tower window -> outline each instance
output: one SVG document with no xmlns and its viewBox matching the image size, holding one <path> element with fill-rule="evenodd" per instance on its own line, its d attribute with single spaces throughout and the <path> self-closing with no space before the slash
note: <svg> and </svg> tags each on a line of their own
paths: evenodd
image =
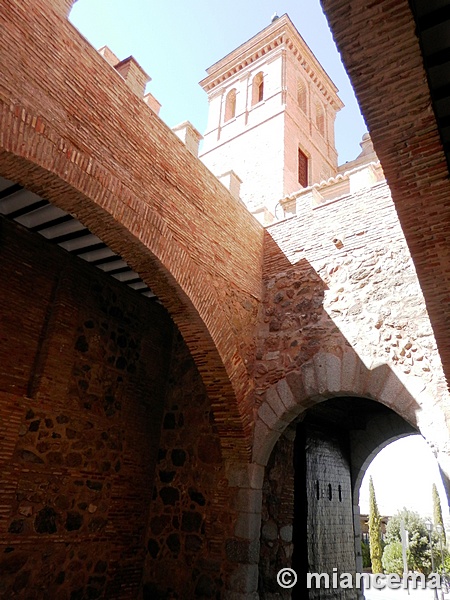
<svg viewBox="0 0 450 600">
<path fill-rule="evenodd" d="M 234 118 L 236 114 L 236 90 L 232 88 L 228 93 L 226 97 L 225 108 L 225 121 L 228 121 Z"/>
<path fill-rule="evenodd" d="M 303 81 L 299 81 L 298 83 L 297 92 L 297 98 L 298 104 L 302 111 L 306 113 L 307 111 L 307 95 L 305 83 Z"/>
<path fill-rule="evenodd" d="M 325 132 L 325 119 L 323 106 L 319 103 L 317 103 L 316 106 L 316 125 L 319 131 L 323 136 Z"/>
<path fill-rule="evenodd" d="M 252 105 L 256 104 L 264 99 L 264 82 L 263 73 L 259 72 L 253 79 L 252 86 Z"/>
<path fill-rule="evenodd" d="M 298 150 L 298 178 L 299 184 L 303 187 L 308 187 L 308 157 L 304 154 L 300 148 Z"/>
</svg>

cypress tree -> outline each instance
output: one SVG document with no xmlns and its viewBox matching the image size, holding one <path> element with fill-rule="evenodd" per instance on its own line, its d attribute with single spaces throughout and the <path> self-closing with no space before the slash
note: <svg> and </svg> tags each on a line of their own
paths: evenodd
<svg viewBox="0 0 450 600">
<path fill-rule="evenodd" d="M 381 520 L 378 509 L 372 477 L 370 477 L 369 488 L 369 529 L 370 551 L 372 566 L 372 573 L 382 573 L 383 571 L 381 559 L 382 559 L 382 555 L 381 532 L 380 528 Z"/>
<path fill-rule="evenodd" d="M 443 522 L 442 512 L 440 499 L 436 484 L 433 483 L 432 489 L 433 509 L 433 514 L 434 526 L 440 525 L 442 528 L 443 545 L 445 546 L 446 542 L 446 537 Z"/>
</svg>

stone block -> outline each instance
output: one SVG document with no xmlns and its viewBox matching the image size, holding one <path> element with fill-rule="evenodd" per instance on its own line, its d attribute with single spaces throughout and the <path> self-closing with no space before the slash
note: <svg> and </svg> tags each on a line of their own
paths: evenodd
<svg viewBox="0 0 450 600">
<path fill-rule="evenodd" d="M 262 525 L 261 534 L 263 539 L 266 540 L 273 541 L 277 539 L 278 537 L 278 527 L 276 523 L 272 520 L 269 520 Z"/>
<path fill-rule="evenodd" d="M 320 394 L 328 394 L 331 392 L 337 392 L 341 390 L 341 362 L 338 357 L 329 353 L 320 352 L 314 355 L 313 360 L 316 373 L 317 392 Z"/>
<path fill-rule="evenodd" d="M 286 407 L 277 391 L 277 386 L 272 386 L 267 390 L 266 395 L 266 403 L 270 406 L 277 416 L 281 417 L 286 411 Z"/>
<path fill-rule="evenodd" d="M 287 411 L 288 411 L 295 407 L 298 401 L 286 379 L 281 379 L 276 385 L 276 390 L 278 395 L 280 399 Z"/>
<path fill-rule="evenodd" d="M 289 422 L 276 415 L 269 405 L 267 403 L 263 403 L 260 408 L 258 413 L 259 418 L 263 420 L 267 426 L 271 429 L 279 432 L 283 432 L 287 426 L 288 426 Z"/>
<path fill-rule="evenodd" d="M 237 567 L 232 573 L 229 579 L 229 588 L 236 592 L 250 594 L 257 592 L 258 580 L 258 565 L 242 564 Z"/>
<path fill-rule="evenodd" d="M 232 562 L 242 563 L 257 564 L 260 558 L 260 543 L 259 539 L 253 540 L 246 540 L 228 539 L 226 542 L 226 558 Z"/>
<path fill-rule="evenodd" d="M 347 350 L 344 354 L 342 361 L 341 382 L 342 392 L 353 392 L 355 388 L 355 374 L 357 366 L 359 359 L 356 353 L 352 350 Z"/>
<path fill-rule="evenodd" d="M 260 532 L 261 518 L 261 514 L 259 513 L 239 512 L 237 518 L 235 528 L 235 533 L 236 537 L 241 538 L 247 540 L 255 540 L 259 539 Z"/>
<path fill-rule="evenodd" d="M 264 466 L 254 463 L 241 465 L 243 464 L 235 463 L 237 464 L 231 464 L 227 466 L 227 475 L 229 487 L 249 488 L 258 490 L 262 488 L 264 476 Z"/>
<path fill-rule="evenodd" d="M 341 392 L 341 374 L 342 364 L 340 359 L 336 356 L 332 354 L 327 354 L 326 370 L 327 376 L 327 389 L 329 393 L 336 392 Z"/>
<path fill-rule="evenodd" d="M 364 396 L 367 392 L 366 389 L 367 379 L 369 371 L 359 356 L 353 351 L 345 352 L 342 364 L 342 390 L 351 394 Z"/>
<path fill-rule="evenodd" d="M 384 365 L 380 365 L 373 369 L 369 371 L 368 375 L 367 384 L 367 389 L 369 393 L 371 398 L 378 400 L 380 398 L 381 392 L 391 371 L 389 367 L 385 363 Z"/>
<path fill-rule="evenodd" d="M 261 513 L 262 497 L 262 490 L 254 490 L 245 488 L 238 490 L 236 495 L 234 503 L 234 507 L 239 511 L 243 511 L 253 513 Z"/>
<path fill-rule="evenodd" d="M 279 437 L 280 432 L 271 429 L 260 419 L 258 419 L 255 426 L 254 433 L 252 461 L 260 465 L 266 465 L 275 443 Z"/>
<path fill-rule="evenodd" d="M 299 372 L 295 371 L 288 374 L 285 379 L 291 391 L 295 401 L 295 403 L 300 404 L 303 402 L 306 397 L 306 392 L 304 386 L 302 374 Z"/>
<path fill-rule="evenodd" d="M 395 407 L 397 403 L 397 399 L 404 391 L 404 385 L 399 379 L 395 372 L 391 370 L 388 376 L 385 381 L 382 389 L 379 396 L 379 400 L 389 407 Z"/>
<path fill-rule="evenodd" d="M 286 525 L 280 529 L 280 535 L 281 539 L 285 542 L 290 542 L 292 541 L 293 531 L 293 526 L 291 525 Z"/>
<path fill-rule="evenodd" d="M 306 396 L 309 397 L 316 396 L 318 388 L 317 386 L 315 365 L 313 361 L 309 361 L 301 366 L 301 371 L 303 379 L 303 384 L 305 391 Z"/>
<path fill-rule="evenodd" d="M 320 352 L 314 355 L 313 360 L 315 371 L 315 379 L 317 387 L 317 393 L 321 394 L 325 394 L 328 390 L 327 373 L 327 362 L 328 354 Z"/>
<path fill-rule="evenodd" d="M 258 417 L 266 424 L 269 429 L 275 429 L 275 426 L 278 420 L 277 416 L 265 401 L 261 406 L 258 411 Z"/>
</svg>

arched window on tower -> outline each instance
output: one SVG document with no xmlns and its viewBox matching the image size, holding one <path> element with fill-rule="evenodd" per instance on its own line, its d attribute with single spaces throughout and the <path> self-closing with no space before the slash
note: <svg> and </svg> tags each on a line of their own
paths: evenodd
<svg viewBox="0 0 450 600">
<path fill-rule="evenodd" d="M 264 99 L 264 77 L 262 72 L 258 72 L 255 76 L 252 83 L 252 106 L 260 102 Z"/>
<path fill-rule="evenodd" d="M 299 80 L 297 88 L 297 98 L 298 104 L 301 110 L 305 113 L 307 113 L 307 91 L 305 83 L 301 80 Z"/>
<path fill-rule="evenodd" d="M 308 187 L 308 157 L 299 147 L 298 152 L 298 178 L 299 184 L 303 187 Z"/>
<path fill-rule="evenodd" d="M 228 93 L 226 97 L 225 106 L 225 116 L 224 121 L 228 121 L 234 118 L 236 114 L 236 90 L 232 88 Z"/>
<path fill-rule="evenodd" d="M 316 125 L 321 135 L 325 135 L 325 118 L 323 106 L 319 103 L 316 103 L 315 111 L 316 115 Z"/>
</svg>

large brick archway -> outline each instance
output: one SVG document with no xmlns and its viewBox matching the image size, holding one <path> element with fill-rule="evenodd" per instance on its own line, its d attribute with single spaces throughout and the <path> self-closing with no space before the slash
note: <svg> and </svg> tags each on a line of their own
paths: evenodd
<svg viewBox="0 0 450 600">
<path fill-rule="evenodd" d="M 73 215 L 127 262 L 152 288 L 169 311 L 189 346 L 207 387 L 222 436 L 224 451 L 243 457 L 247 455 L 251 425 L 252 382 L 249 373 L 261 283 L 262 228 L 185 147 L 148 107 L 86 42 L 66 19 L 67 2 L 61 3 L 62 13 L 54 12 L 49 2 L 36 2 L 26 6 L 7 2 L 2 11 L 2 55 L 5 59 L 3 84 L 0 94 L 0 175 L 31 190 Z M 52 41 L 55 29 L 59 33 L 57 54 Z M 29 40 L 26 50 L 21 46 L 23 38 Z"/>
</svg>

